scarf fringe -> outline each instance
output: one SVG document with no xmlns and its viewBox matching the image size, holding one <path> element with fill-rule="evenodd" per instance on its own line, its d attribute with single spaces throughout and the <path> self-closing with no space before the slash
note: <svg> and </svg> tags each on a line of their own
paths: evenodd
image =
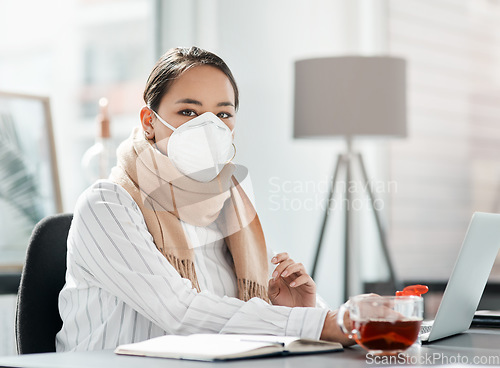
<svg viewBox="0 0 500 368">
<path fill-rule="evenodd" d="M 250 300 L 253 297 L 257 297 L 264 300 L 268 303 L 270 303 L 268 296 L 268 290 L 267 286 L 260 285 L 254 281 L 245 279 L 239 279 L 239 277 L 237 281 L 238 283 L 239 299 L 246 301 Z"/>
<path fill-rule="evenodd" d="M 196 275 L 194 262 L 190 260 L 184 259 L 180 259 L 176 257 L 171 254 L 167 254 L 163 252 L 163 254 L 169 262 L 179 273 L 182 278 L 185 278 L 190 280 L 194 288 L 199 292 L 201 291 Z"/>
</svg>

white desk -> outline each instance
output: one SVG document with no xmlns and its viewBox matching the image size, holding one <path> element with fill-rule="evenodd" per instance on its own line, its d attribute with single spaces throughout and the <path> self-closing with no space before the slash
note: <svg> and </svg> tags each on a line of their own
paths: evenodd
<svg viewBox="0 0 500 368">
<path fill-rule="evenodd" d="M 36 368 L 81 368 L 85 367 L 126 368 L 154 368 L 158 367 L 181 368 L 221 367 L 252 368 L 318 368 L 323 367 L 327 368 L 340 367 L 352 368 L 377 366 L 376 362 L 368 362 L 364 351 L 358 347 L 346 348 L 344 352 L 283 357 L 262 358 L 223 362 L 202 362 L 114 355 L 111 350 L 87 352 L 37 354 L 6 357 L 0 357 L 0 367 Z M 432 358 L 432 364 L 460 363 L 479 364 L 473 359 L 483 359 L 483 364 L 495 364 L 500 366 L 500 330 L 488 329 L 473 329 L 465 333 L 452 337 L 418 348 L 414 348 L 405 355 L 410 363 L 429 363 Z M 409 365 L 409 363 L 396 362 L 392 365 Z M 463 360 L 455 361 L 459 358 Z"/>
</svg>

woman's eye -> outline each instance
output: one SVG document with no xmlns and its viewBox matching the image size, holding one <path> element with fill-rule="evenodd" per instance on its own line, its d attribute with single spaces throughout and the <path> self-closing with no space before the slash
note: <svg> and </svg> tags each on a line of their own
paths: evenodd
<svg viewBox="0 0 500 368">
<path fill-rule="evenodd" d="M 197 115 L 195 111 L 191 110 L 184 110 L 180 111 L 180 114 L 184 116 L 193 117 Z"/>
<path fill-rule="evenodd" d="M 221 112 L 217 114 L 217 118 L 218 117 L 221 119 L 226 119 L 232 117 L 232 115 L 228 113 L 224 112 Z"/>
</svg>

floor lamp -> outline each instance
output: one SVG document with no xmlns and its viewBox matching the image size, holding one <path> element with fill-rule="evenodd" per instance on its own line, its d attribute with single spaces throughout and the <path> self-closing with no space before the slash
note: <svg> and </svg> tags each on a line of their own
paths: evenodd
<svg viewBox="0 0 500 368">
<path fill-rule="evenodd" d="M 315 251 L 313 268 L 310 276 L 315 277 L 333 196 L 337 185 L 341 182 L 342 173 L 346 184 L 351 183 L 354 166 L 358 165 L 361 173 L 363 184 L 369 184 L 362 155 L 352 150 L 352 140 L 356 137 L 406 137 L 406 65 L 404 60 L 399 58 L 383 56 L 366 57 L 362 56 L 342 56 L 299 60 L 295 64 L 294 138 L 329 138 L 339 136 L 346 138 L 347 151 L 338 155 L 333 174 L 327 202 Z M 391 286 L 395 288 L 399 286 L 387 245 L 385 232 L 378 212 L 375 206 L 375 198 L 369 185 L 365 185 L 376 223 L 379 241 L 384 258 L 388 268 Z M 351 240 L 349 235 L 352 222 L 353 210 L 346 205 L 344 211 L 345 218 L 344 235 L 344 299 L 348 300 L 350 287 L 350 274 Z M 345 190 L 346 203 L 350 204 L 352 200 L 350 190 Z"/>
</svg>

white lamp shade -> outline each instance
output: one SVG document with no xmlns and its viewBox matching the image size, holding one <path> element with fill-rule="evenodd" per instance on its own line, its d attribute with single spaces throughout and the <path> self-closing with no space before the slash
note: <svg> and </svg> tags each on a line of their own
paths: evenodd
<svg viewBox="0 0 500 368">
<path fill-rule="evenodd" d="M 406 62 L 401 58 L 381 56 L 372 57 L 356 56 L 343 56 L 302 60 L 295 62 L 294 138 L 314 138 L 336 136 L 406 136 Z"/>
</svg>

